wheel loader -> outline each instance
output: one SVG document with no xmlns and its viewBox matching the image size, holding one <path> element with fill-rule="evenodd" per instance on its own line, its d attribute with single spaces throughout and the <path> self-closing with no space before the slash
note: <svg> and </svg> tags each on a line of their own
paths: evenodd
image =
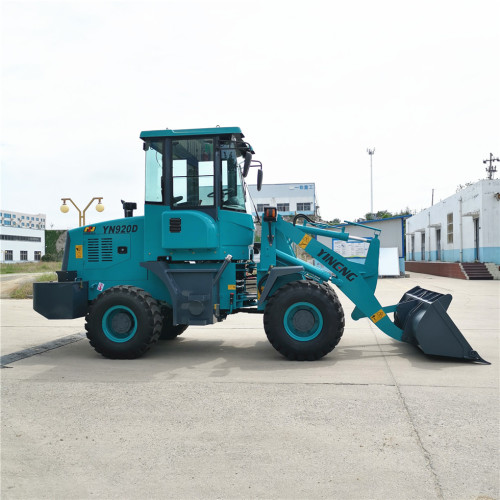
<svg viewBox="0 0 500 500">
<path fill-rule="evenodd" d="M 382 306 L 375 296 L 378 274 L 380 229 L 364 226 L 370 234 L 368 252 L 364 263 L 351 262 L 317 240 L 317 236 L 346 241 L 355 237 L 298 213 L 291 223 L 284 220 L 275 207 L 269 206 L 259 215 L 262 225 L 261 242 L 256 244 L 253 216 L 246 211 L 247 197 L 245 179 L 253 167 L 257 169 L 257 189 L 262 185 L 262 164 L 253 159 L 254 151 L 238 126 L 200 129 L 143 131 L 140 135 L 145 153 L 145 203 L 143 216 L 134 216 L 136 203 L 123 201 L 124 218 L 85 226 L 68 231 L 62 266 L 57 281 L 34 284 L 33 308 L 48 319 L 68 319 L 85 317 L 87 336 L 94 349 L 106 358 L 137 359 L 160 339 L 174 339 L 192 325 L 207 325 L 222 321 L 229 315 L 239 313 L 262 313 L 265 332 L 274 349 L 290 360 L 317 360 L 331 352 L 340 341 L 344 330 L 344 312 L 335 291 L 336 286 L 354 303 L 353 320 L 366 318 L 393 339 L 414 344 L 426 354 L 486 363 L 471 347 L 446 312 L 453 297 L 416 287 L 408 291 L 396 305 Z M 312 264 L 296 257 L 296 248 L 300 248 L 312 258 Z"/>
</svg>

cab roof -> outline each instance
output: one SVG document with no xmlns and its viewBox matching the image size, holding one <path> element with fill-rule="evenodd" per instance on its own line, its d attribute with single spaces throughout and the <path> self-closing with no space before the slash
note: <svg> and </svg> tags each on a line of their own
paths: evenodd
<svg viewBox="0 0 500 500">
<path fill-rule="evenodd" d="M 173 130 L 169 129 L 148 131 L 142 131 L 140 135 L 140 139 L 164 137 L 174 137 L 197 136 L 210 136 L 232 134 L 237 134 L 244 138 L 242 131 L 239 127 L 216 127 L 214 128 L 186 129 Z"/>
</svg>

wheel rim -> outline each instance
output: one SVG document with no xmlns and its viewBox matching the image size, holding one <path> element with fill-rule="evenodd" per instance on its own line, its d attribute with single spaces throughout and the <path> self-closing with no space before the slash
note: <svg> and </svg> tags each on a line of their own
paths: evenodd
<svg viewBox="0 0 500 500">
<path fill-rule="evenodd" d="M 295 340 L 303 342 L 312 340 L 320 334 L 323 326 L 323 320 L 322 315 L 318 308 L 312 304 L 307 302 L 300 302 L 292 305 L 286 310 L 284 317 L 284 326 L 287 334 Z"/>
<path fill-rule="evenodd" d="M 137 319 L 135 313 L 130 308 L 123 306 L 114 306 L 106 311 L 102 319 L 102 328 L 104 333 L 107 338 L 114 342 L 121 343 L 130 340 L 135 334 L 137 330 Z"/>
</svg>

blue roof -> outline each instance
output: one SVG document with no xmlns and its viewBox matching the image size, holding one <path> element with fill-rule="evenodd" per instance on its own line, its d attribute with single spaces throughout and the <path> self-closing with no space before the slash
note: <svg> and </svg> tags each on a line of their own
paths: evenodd
<svg viewBox="0 0 500 500">
<path fill-rule="evenodd" d="M 355 221 L 345 221 L 342 223 L 336 225 L 339 226 L 344 226 L 349 225 L 352 223 L 357 223 L 361 224 L 370 225 L 370 223 L 384 221 L 399 219 L 406 219 L 411 217 L 413 215 L 400 215 L 398 216 L 394 216 L 386 218 L 367 220 L 360 220 L 359 222 Z"/>
<path fill-rule="evenodd" d="M 225 134 L 239 134 L 244 137 L 240 127 L 217 127 L 213 128 L 187 129 L 170 130 L 170 129 L 147 131 L 142 131 L 139 138 L 173 137 L 196 136 L 211 136 Z"/>
</svg>

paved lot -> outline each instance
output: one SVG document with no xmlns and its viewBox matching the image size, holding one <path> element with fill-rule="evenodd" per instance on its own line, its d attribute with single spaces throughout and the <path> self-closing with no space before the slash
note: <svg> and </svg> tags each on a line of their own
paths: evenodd
<svg viewBox="0 0 500 500">
<path fill-rule="evenodd" d="M 188 498 L 482 499 L 499 498 L 499 369 L 500 282 L 469 282 L 412 273 L 412 278 L 380 280 L 377 295 L 384 305 L 396 303 L 405 291 L 416 285 L 455 295 L 449 313 L 471 344 L 492 366 L 429 359 L 410 345 L 393 342 L 364 319 L 358 322 L 347 319 L 345 334 L 338 347 L 322 361 L 299 363 L 286 361 L 267 343 L 260 316 L 239 314 L 216 326 L 190 328 L 178 340 L 160 343 L 143 358 L 133 361 L 109 361 L 95 353 L 84 338 L 74 337 L 83 331 L 83 320 L 51 322 L 31 312 L 31 301 L 2 300 L 2 356 L 72 335 L 70 344 L 10 363 L 2 371 L 2 499 L 143 498 Z M 353 308 L 349 301 L 341 296 L 347 317 Z"/>
</svg>

